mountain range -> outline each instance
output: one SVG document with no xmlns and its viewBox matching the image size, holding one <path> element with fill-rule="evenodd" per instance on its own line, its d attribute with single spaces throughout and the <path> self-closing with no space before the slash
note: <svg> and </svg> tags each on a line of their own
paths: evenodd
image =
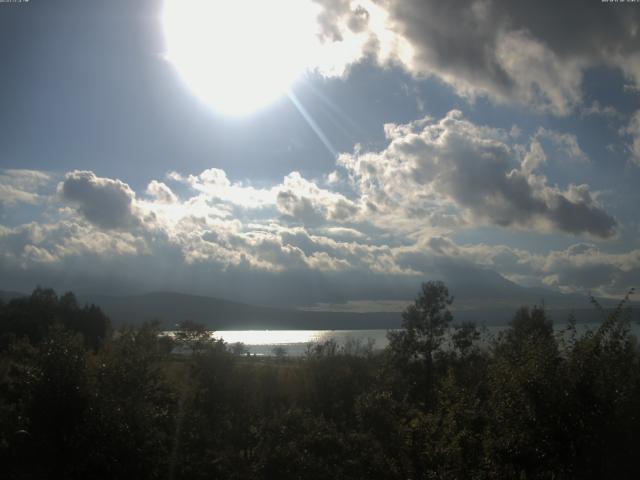
<svg viewBox="0 0 640 480">
<path fill-rule="evenodd" d="M 188 320 L 204 324 L 209 328 L 217 330 L 275 329 L 325 329 L 329 330 L 350 329 L 379 329 L 398 328 L 401 323 L 401 311 L 347 311 L 343 309 L 328 307 L 310 310 L 254 305 L 205 296 L 171 292 L 152 292 L 143 294 L 122 296 L 81 294 L 77 296 L 80 304 L 95 304 L 102 308 L 116 326 L 128 324 L 135 325 L 151 319 L 159 320 L 164 328 L 172 329 L 180 322 Z M 554 321 L 564 323 L 572 312 L 579 322 L 597 322 L 602 317 L 586 296 L 562 294 L 548 290 L 521 287 L 501 277 L 499 277 L 500 289 L 485 282 L 473 291 L 474 279 L 469 279 L 468 285 L 453 285 L 452 291 L 463 292 L 455 300 L 452 308 L 455 323 L 466 321 L 487 325 L 504 325 L 510 320 L 518 307 L 543 303 Z M 19 292 L 0 291 L 0 299 L 5 301 L 25 294 Z M 616 301 L 599 299 L 600 303 L 607 308 L 614 306 Z M 640 313 L 637 308 L 633 313 L 635 319 L 640 321 Z"/>
</svg>

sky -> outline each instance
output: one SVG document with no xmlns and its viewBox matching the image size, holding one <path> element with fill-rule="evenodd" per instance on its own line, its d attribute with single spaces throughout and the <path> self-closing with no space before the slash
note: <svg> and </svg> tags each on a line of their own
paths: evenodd
<svg viewBox="0 0 640 480">
<path fill-rule="evenodd" d="M 256 303 L 295 306 L 355 305 L 366 309 L 414 298 L 421 281 L 443 279 L 457 295 L 508 298 L 523 287 L 562 293 L 619 297 L 640 281 L 640 2 L 479 0 L 464 2 L 413 0 L 152 1 L 26 0 L 0 5 L 0 289 L 28 291 L 39 284 L 82 293 L 128 294 L 164 289 Z"/>
</svg>

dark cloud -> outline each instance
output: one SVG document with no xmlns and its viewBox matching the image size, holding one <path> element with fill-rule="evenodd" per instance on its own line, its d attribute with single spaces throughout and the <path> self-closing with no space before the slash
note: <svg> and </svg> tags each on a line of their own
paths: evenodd
<svg viewBox="0 0 640 480">
<path fill-rule="evenodd" d="M 495 55 L 496 36 L 500 30 L 501 19 L 496 16 L 497 9 L 486 3 L 475 2 L 463 8 L 453 2 L 423 1 L 413 1 L 391 1 L 386 4 L 397 32 L 406 37 L 415 50 L 416 67 L 426 71 L 435 70 L 447 75 L 465 78 L 475 75 L 476 82 L 486 88 L 490 86 L 499 90 L 508 92 L 515 88 L 515 83 L 501 65 Z"/>
<path fill-rule="evenodd" d="M 60 184 L 59 191 L 62 198 L 66 201 L 73 203 L 81 214 L 89 221 L 99 227 L 110 229 L 127 229 L 140 224 L 140 219 L 134 213 L 133 209 L 135 198 L 135 194 L 128 185 L 118 180 L 98 177 L 91 171 L 74 171 L 67 174 L 65 180 Z"/>
<path fill-rule="evenodd" d="M 413 55 L 401 55 L 396 47 L 395 56 L 415 75 L 437 75 L 464 96 L 487 95 L 499 101 L 516 102 L 561 115 L 566 114 L 583 101 L 581 90 L 584 71 L 595 66 L 607 66 L 621 69 L 636 85 L 640 85 L 640 45 L 638 34 L 640 11 L 635 4 L 572 0 L 561 2 L 549 0 L 530 2 L 507 0 L 476 0 L 463 4 L 433 0 L 379 0 L 374 3 L 388 13 L 389 19 L 387 27 L 395 36 L 390 46 L 388 32 L 378 31 L 380 23 L 369 25 L 371 38 L 377 40 L 368 44 L 391 50 L 404 42 L 409 45 Z M 337 0 L 318 1 L 324 9 L 320 17 L 321 28 L 327 38 L 341 42 L 340 28 L 351 14 L 349 2 Z M 390 58 L 383 54 L 377 58 L 386 63 Z"/>
</svg>

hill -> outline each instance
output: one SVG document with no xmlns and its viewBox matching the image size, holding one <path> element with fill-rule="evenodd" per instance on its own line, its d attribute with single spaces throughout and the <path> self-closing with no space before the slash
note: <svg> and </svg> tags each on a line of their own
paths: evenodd
<svg viewBox="0 0 640 480">
<path fill-rule="evenodd" d="M 94 303 L 102 308 L 115 325 L 136 324 L 152 319 L 160 320 L 164 328 L 171 329 L 179 322 L 189 320 L 201 323 L 212 329 L 221 330 L 266 329 L 335 329 L 386 329 L 399 327 L 401 322 L 400 312 L 378 312 L 310 311 L 253 305 L 209 297 L 170 292 L 153 292 L 146 294 L 119 297 L 113 296 L 80 296 L 80 302 Z M 454 302 L 454 323 L 469 321 L 487 325 L 504 325 L 512 318 L 517 308 L 526 304 L 540 304 L 545 297 L 539 295 L 546 292 L 537 291 L 524 298 L 474 300 L 469 298 Z M 585 297 L 560 296 L 551 298 L 546 304 L 549 315 L 555 322 L 562 323 L 573 313 L 579 322 L 599 322 L 599 313 Z M 638 320 L 640 312 L 636 309 L 633 313 Z M 610 301 L 604 305 L 613 305 Z"/>
<path fill-rule="evenodd" d="M 226 330 L 251 329 L 361 329 L 394 328 L 400 325 L 400 314 L 395 312 L 363 313 L 339 312 L 316 312 L 251 305 L 210 297 L 184 294 L 172 292 L 155 292 L 146 294 L 120 297 L 106 296 L 80 296 L 81 302 L 94 303 L 101 307 L 112 320 L 115 325 L 130 324 L 138 324 L 145 320 L 156 319 L 160 320 L 165 328 L 171 328 L 181 321 L 190 320 L 204 324 L 211 329 Z"/>
<path fill-rule="evenodd" d="M 399 327 L 401 322 L 400 305 L 397 311 L 376 311 L 372 309 L 365 313 L 329 306 L 324 310 L 314 309 L 310 310 L 254 305 L 207 296 L 170 292 L 153 292 L 144 294 L 126 296 L 78 294 L 80 304 L 97 304 L 110 317 L 114 325 L 137 325 L 147 320 L 156 319 L 161 321 L 163 328 L 170 329 L 181 321 L 190 320 L 201 323 L 212 329 L 220 330 L 273 329 L 324 329 L 329 330 L 386 329 Z M 485 275 L 481 283 L 470 277 L 466 283 L 454 282 L 449 289 L 456 295 L 453 307 L 454 323 L 469 321 L 482 325 L 503 325 L 509 322 L 518 308 L 523 305 L 545 304 L 550 317 L 557 323 L 564 323 L 572 312 L 580 323 L 594 323 L 600 321 L 601 315 L 590 303 L 586 296 L 563 294 L 544 289 L 521 287 L 499 276 L 488 280 Z M 0 300 L 5 302 L 25 294 L 20 292 L 0 290 Z M 640 305 L 634 301 L 634 320 L 640 321 Z M 602 305 L 610 309 L 616 302 L 609 299 L 599 299 Z M 479 291 L 473 291 L 473 285 L 478 285 Z"/>
<path fill-rule="evenodd" d="M 0 290 L 0 301 L 4 302 L 8 302 L 13 299 L 25 296 L 26 294 L 20 292 L 14 291 L 6 291 Z"/>
</svg>

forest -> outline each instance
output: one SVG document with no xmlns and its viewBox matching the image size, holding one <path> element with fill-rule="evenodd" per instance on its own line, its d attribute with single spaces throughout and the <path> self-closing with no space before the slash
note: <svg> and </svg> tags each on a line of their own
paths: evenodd
<svg viewBox="0 0 640 480">
<path fill-rule="evenodd" d="M 215 339 L 196 323 L 185 323 L 173 338 L 161 334 L 158 322 L 116 329 L 97 306 L 79 305 L 72 292 L 59 296 L 51 289 L 37 288 L 31 295 L 0 304 L 0 460 L 4 478 L 17 479 L 480 479 L 561 479 L 640 478 L 637 453 L 640 442 L 640 351 L 632 333 L 628 294 L 611 312 L 592 301 L 602 317 L 598 327 L 584 332 L 576 327 L 577 318 L 555 319 L 567 323 L 558 333 L 543 306 L 521 307 L 503 332 L 491 339 L 475 324 L 457 324 L 450 310 L 453 298 L 443 282 L 424 282 L 416 299 L 402 314 L 402 328 L 388 332 L 389 346 L 380 352 L 358 341 L 342 346 L 329 342 L 310 345 L 304 357 L 287 357 L 283 351 L 271 357 L 255 357 Z"/>
</svg>

